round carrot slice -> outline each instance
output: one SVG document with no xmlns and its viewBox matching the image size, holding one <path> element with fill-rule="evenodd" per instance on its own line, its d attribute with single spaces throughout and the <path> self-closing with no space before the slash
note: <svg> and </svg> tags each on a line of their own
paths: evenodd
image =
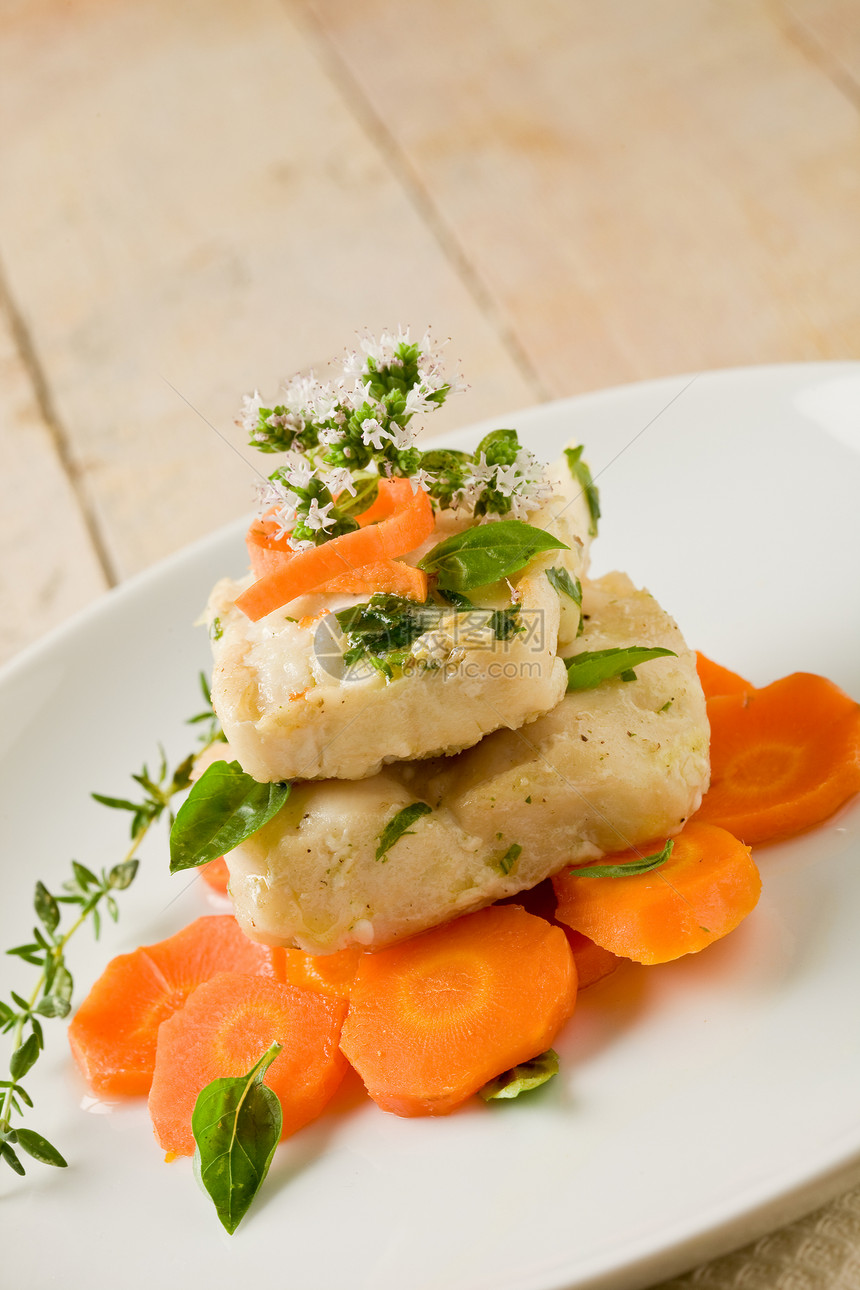
<svg viewBox="0 0 860 1290">
<path fill-rule="evenodd" d="M 753 686 L 738 674 L 714 662 L 698 651 L 696 655 L 698 677 L 706 699 L 719 695 L 751 692 Z"/>
<path fill-rule="evenodd" d="M 716 696 L 707 702 L 711 731 L 711 785 L 694 819 L 724 827 L 750 845 L 786 838 L 822 822 L 860 790 L 860 706 L 833 683 L 815 674 L 794 673 L 764 688 L 738 694 Z"/>
<path fill-rule="evenodd" d="M 114 958 L 94 985 L 71 1022 L 67 1032 L 74 1057 L 94 1093 L 109 1096 L 141 1095 L 149 1091 L 154 1067 L 159 1025 L 175 1012 L 198 985 L 224 969 L 281 978 L 283 952 L 249 941 L 231 915 L 200 917 L 173 937 Z"/>
<path fill-rule="evenodd" d="M 606 856 L 595 862 L 554 876 L 553 881 L 558 900 L 556 917 L 613 954 L 647 964 L 666 962 L 700 950 L 733 930 L 754 908 L 761 892 L 761 879 L 748 847 L 721 828 L 692 822 L 674 839 L 671 857 L 656 870 L 629 876 L 584 877 L 590 867 L 621 865 L 639 860 L 642 854 L 659 851 L 663 843 L 655 842 L 635 851 Z"/>
<path fill-rule="evenodd" d="M 284 981 L 302 988 L 315 990 L 333 998 L 347 998 L 358 968 L 359 962 L 365 952 L 354 946 L 328 955 L 312 955 L 297 949 L 284 949 L 283 954 Z"/>
<path fill-rule="evenodd" d="M 564 932 L 517 906 L 493 906 L 465 916 L 398 945 L 362 957 L 350 995 L 350 1005 L 341 1040 L 342 1049 L 378 1105 L 401 1116 L 440 1115 L 453 1111 L 494 1076 L 545 1051 L 574 1009 L 577 974 Z"/>
<path fill-rule="evenodd" d="M 196 1149 L 190 1123 L 198 1093 L 216 1078 L 242 1075 L 249 1071 L 275 1041 L 284 1047 L 264 1076 L 265 1083 L 278 1095 L 283 1113 L 282 1138 L 290 1135 L 319 1115 L 338 1087 L 347 1067 L 337 1045 L 347 1003 L 267 978 L 222 972 L 194 990 L 181 1010 L 163 1024 L 159 1032 L 157 1054 L 148 1104 L 157 1140 L 166 1153 L 189 1156 Z"/>
</svg>

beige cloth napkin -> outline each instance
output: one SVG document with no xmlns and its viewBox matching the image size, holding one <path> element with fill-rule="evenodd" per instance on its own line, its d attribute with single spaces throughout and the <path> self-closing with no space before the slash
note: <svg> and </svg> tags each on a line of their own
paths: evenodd
<svg viewBox="0 0 860 1290">
<path fill-rule="evenodd" d="M 649 1290 L 860 1290 L 860 1187 L 856 1187 L 806 1216 L 777 1230 L 738 1250 L 703 1265 L 684 1275 L 653 1286 Z"/>
</svg>

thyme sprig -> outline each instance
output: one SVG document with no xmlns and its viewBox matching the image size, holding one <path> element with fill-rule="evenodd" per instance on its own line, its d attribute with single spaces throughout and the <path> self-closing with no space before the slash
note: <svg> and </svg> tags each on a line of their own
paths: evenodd
<svg viewBox="0 0 860 1290">
<path fill-rule="evenodd" d="M 75 859 L 71 861 L 71 875 L 55 894 L 40 880 L 35 883 L 33 906 L 37 920 L 31 939 L 5 951 L 38 969 L 38 975 L 28 997 L 10 989 L 8 1001 L 0 1000 L 0 1031 L 11 1034 L 12 1052 L 9 1062 L 9 1078 L 0 1080 L 0 1156 L 16 1174 L 25 1175 L 21 1152 L 41 1163 L 63 1168 L 68 1164 L 63 1156 L 42 1134 L 17 1122 L 35 1105 L 23 1082 L 45 1048 L 43 1021 L 68 1016 L 75 982 L 67 958 L 68 943 L 87 922 L 98 940 L 104 912 L 115 922 L 121 912 L 115 895 L 131 886 L 140 866 L 136 853 L 150 828 L 168 811 L 172 823 L 171 800 L 189 786 L 196 757 L 223 736 L 212 708 L 206 679 L 200 678 L 207 708 L 191 719 L 191 724 L 206 723 L 201 746 L 170 768 L 164 751 L 160 750 L 158 769 L 153 775 L 146 766 L 131 778 L 143 791 L 140 801 L 92 793 L 94 799 L 108 808 L 131 812 L 131 843 L 118 863 L 97 873 Z M 70 921 L 63 926 L 66 905 Z"/>
</svg>

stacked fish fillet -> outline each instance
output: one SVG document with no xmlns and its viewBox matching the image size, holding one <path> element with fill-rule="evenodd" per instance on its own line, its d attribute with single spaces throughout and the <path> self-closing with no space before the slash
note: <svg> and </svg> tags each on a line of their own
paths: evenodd
<svg viewBox="0 0 860 1290">
<path fill-rule="evenodd" d="M 693 654 L 669 614 L 620 572 L 588 580 L 589 545 L 595 525 L 579 480 L 564 455 L 551 470 L 527 523 L 558 540 L 555 548 L 538 553 L 516 574 L 475 591 L 466 610 L 437 596 L 432 624 L 409 645 L 409 668 L 351 667 L 343 615 L 369 597 L 320 591 L 294 598 L 253 622 L 240 606 L 252 578 L 219 581 L 208 602 L 213 641 L 212 699 L 234 757 L 257 781 L 292 781 L 290 797 L 277 815 L 227 856 L 234 912 L 252 939 L 324 955 L 351 946 L 380 947 L 527 889 L 567 866 L 674 834 L 698 807 L 708 783 L 708 725 Z M 644 646 L 672 651 L 591 688 L 568 691 L 568 660 L 583 653 Z M 434 533 L 403 559 L 414 567 L 445 537 L 488 518 L 463 520 L 462 508 L 439 506 Z M 493 613 L 514 611 L 518 630 L 508 635 L 490 630 Z M 410 823 L 385 847 L 386 828 L 399 818 Z M 581 586 L 581 605 L 564 589 Z"/>
</svg>

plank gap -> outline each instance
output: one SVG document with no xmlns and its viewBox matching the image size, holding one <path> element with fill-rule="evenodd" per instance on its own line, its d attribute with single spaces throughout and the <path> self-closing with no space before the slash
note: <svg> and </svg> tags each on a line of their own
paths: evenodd
<svg viewBox="0 0 860 1290">
<path fill-rule="evenodd" d="M 302 26 L 335 88 L 341 93 L 346 105 L 374 143 L 389 166 L 392 174 L 477 306 L 487 319 L 522 377 L 533 390 L 537 400 L 546 401 L 551 398 L 551 391 L 507 320 L 489 288 L 469 258 L 395 136 L 363 91 L 350 63 L 343 58 L 328 34 L 313 5 L 297 0 L 281 0 L 292 16 Z"/>
<path fill-rule="evenodd" d="M 809 23 L 790 4 L 776 5 L 774 11 L 787 39 L 820 71 L 824 74 L 853 107 L 860 112 L 860 82 L 849 67 L 839 59 L 825 41 L 820 38 Z"/>
<path fill-rule="evenodd" d="M 24 369 L 30 381 L 34 400 L 56 453 L 59 464 L 68 481 L 70 489 L 80 512 L 81 520 L 99 567 L 109 587 L 117 586 L 120 579 L 107 548 L 84 485 L 83 474 L 71 451 L 68 435 L 59 416 L 44 369 L 24 318 L 10 291 L 4 267 L 0 261 L 0 306 L 8 320 L 10 333 Z"/>
</svg>

